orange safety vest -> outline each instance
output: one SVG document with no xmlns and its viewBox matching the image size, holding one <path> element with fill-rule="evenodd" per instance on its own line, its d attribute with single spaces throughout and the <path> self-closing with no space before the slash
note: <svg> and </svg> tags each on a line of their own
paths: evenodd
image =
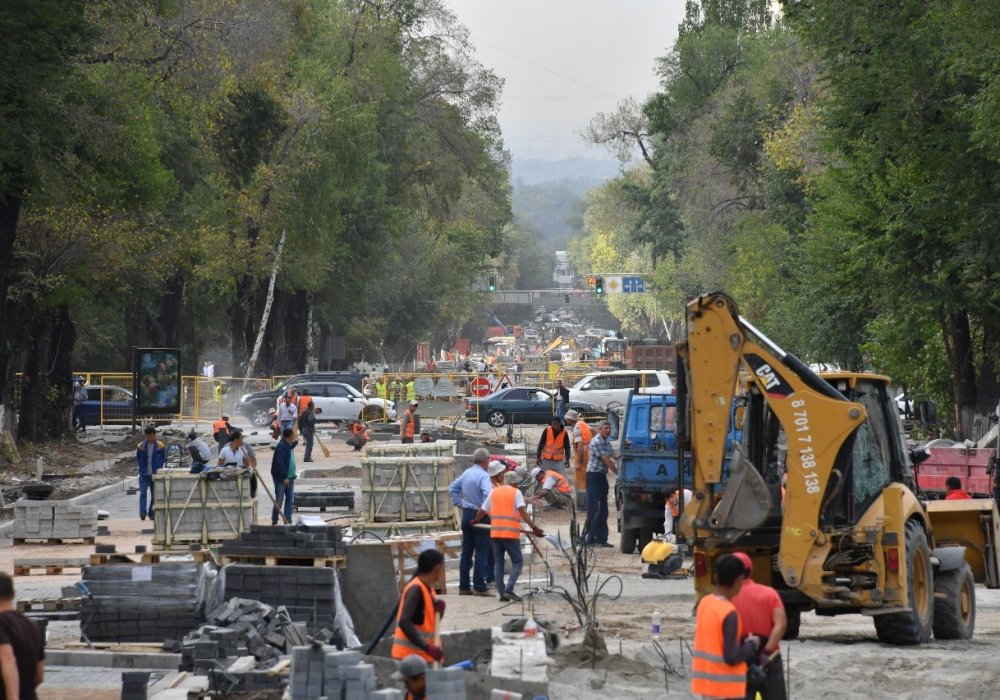
<svg viewBox="0 0 1000 700">
<path fill-rule="evenodd" d="M 228 432 L 226 421 L 222 419 L 214 421 L 212 428 L 212 432 L 213 436 L 221 430 Z"/>
<path fill-rule="evenodd" d="M 422 623 L 414 626 L 426 644 L 432 644 L 436 629 L 436 621 L 434 603 L 436 599 L 435 593 L 423 583 L 419 577 L 415 577 L 404 588 L 399 603 L 397 613 L 397 623 L 391 653 L 392 658 L 399 660 L 415 654 L 419 656 L 429 663 L 433 663 L 434 659 L 422 649 L 413 644 L 405 634 L 398 624 L 402 614 L 404 602 L 409 590 L 416 585 L 422 590 L 424 607 L 424 618 Z"/>
<path fill-rule="evenodd" d="M 306 410 L 310 401 L 312 401 L 312 397 L 309 395 L 304 393 L 299 396 L 297 404 L 299 414 Z"/>
<path fill-rule="evenodd" d="M 560 461 L 565 461 L 565 450 L 563 441 L 565 433 L 565 429 L 559 433 L 558 444 L 553 431 L 550 425 L 545 432 L 546 441 L 541 454 L 543 460 Z"/>
<path fill-rule="evenodd" d="M 413 438 L 415 434 L 415 427 L 416 425 L 414 413 L 408 409 L 406 413 L 408 420 L 403 427 L 403 432 L 402 436 L 405 438 Z"/>
<path fill-rule="evenodd" d="M 741 698 L 745 697 L 747 664 L 743 662 L 733 665 L 727 664 L 724 659 L 723 620 L 736 609 L 730 601 L 710 593 L 701 599 L 697 609 L 693 656 L 691 689 L 693 694 L 716 698 Z M 742 621 L 738 628 L 738 639 L 743 637 Z"/>
<path fill-rule="evenodd" d="M 570 494 L 571 488 L 565 477 L 553 470 L 547 470 L 543 476 L 543 482 L 549 478 L 555 478 L 554 490 L 562 494 Z"/>
<path fill-rule="evenodd" d="M 493 489 L 490 496 L 491 502 L 491 508 L 489 514 L 491 521 L 491 538 L 498 539 L 519 539 L 521 531 L 521 516 L 515 505 L 518 489 L 512 486 L 501 486 Z"/>
<path fill-rule="evenodd" d="M 593 433 L 589 426 L 582 420 L 577 423 L 580 428 L 581 440 L 583 445 L 588 446 L 593 436 Z"/>
</svg>

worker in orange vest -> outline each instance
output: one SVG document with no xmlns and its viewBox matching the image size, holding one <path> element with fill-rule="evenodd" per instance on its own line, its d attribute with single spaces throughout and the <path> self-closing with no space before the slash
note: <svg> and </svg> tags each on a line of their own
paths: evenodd
<svg viewBox="0 0 1000 700">
<path fill-rule="evenodd" d="M 495 579 L 500 600 L 506 602 L 521 600 L 514 592 L 514 587 L 522 569 L 523 561 L 520 544 L 521 524 L 522 520 L 530 526 L 535 536 L 543 536 L 544 532 L 538 527 L 527 513 L 525 500 L 522 492 L 515 486 L 521 481 L 515 472 L 505 472 L 504 477 L 504 485 L 494 488 L 487 497 L 471 522 L 477 523 L 488 514 L 490 518 L 490 531 L 495 570 Z M 510 574 L 505 587 L 503 578 L 505 566 L 503 561 L 506 553 L 512 562 Z"/>
<path fill-rule="evenodd" d="M 392 658 L 400 660 L 415 654 L 428 662 L 443 662 L 444 656 L 442 648 L 434 643 L 437 632 L 437 621 L 445 612 L 445 603 L 436 596 L 435 587 L 442 580 L 444 572 L 444 556 L 438 549 L 427 549 L 418 556 L 416 574 L 403 589 L 397 612 L 397 623 L 391 653 Z"/>
<path fill-rule="evenodd" d="M 740 592 L 745 574 L 744 564 L 732 554 L 725 554 L 715 562 L 716 587 L 712 593 L 703 597 L 697 607 L 693 655 L 691 691 L 694 695 L 706 698 L 717 698 L 728 699 L 745 697 L 747 661 L 756 657 L 761 640 L 753 634 L 745 637 L 739 615 L 731 600 Z"/>
<path fill-rule="evenodd" d="M 408 409 L 404 413 L 400 421 L 400 435 L 402 444 L 412 444 L 414 441 L 414 436 L 420 434 L 420 419 L 416 414 L 416 410 L 419 404 L 416 400 L 412 400 L 409 405 Z"/>
<path fill-rule="evenodd" d="M 548 509 L 565 509 L 571 505 L 571 488 L 567 479 L 554 470 L 543 471 L 537 466 L 531 473 L 531 478 L 539 482 L 540 490 L 536 496 L 530 500 L 534 505 L 543 501 L 548 502 Z"/>
<path fill-rule="evenodd" d="M 563 426 L 563 420 L 557 416 L 553 416 L 548 427 L 542 432 L 536 454 L 536 466 L 546 471 L 554 470 L 567 477 L 571 453 L 568 433 Z"/>
<path fill-rule="evenodd" d="M 309 402 L 313 400 L 311 396 L 308 394 L 307 389 L 303 387 L 297 401 L 298 415 L 301 416 L 308 406 Z"/>
<path fill-rule="evenodd" d="M 212 428 L 212 434 L 217 443 L 217 447 L 220 451 L 229 441 L 232 431 L 232 427 L 229 423 L 230 416 L 224 412 L 219 420 L 214 421 Z"/>
<path fill-rule="evenodd" d="M 962 488 L 962 484 L 960 478 L 956 476 L 949 476 L 946 480 L 945 485 L 946 483 L 947 492 L 945 496 L 945 500 L 962 500 L 971 499 L 972 497 L 967 491 Z"/>
<path fill-rule="evenodd" d="M 351 428 L 351 438 L 347 439 L 347 443 L 353 445 L 353 451 L 360 451 L 370 440 L 367 425 L 360 420 L 356 420 Z"/>
<path fill-rule="evenodd" d="M 586 422 L 580 419 L 579 413 L 572 409 L 567 411 L 564 419 L 568 430 L 572 429 L 572 439 L 575 465 L 575 485 L 578 494 L 586 494 L 586 470 L 589 459 L 589 445 L 593 436 L 593 432 Z M 578 503 L 583 503 L 582 499 L 578 497 Z"/>
</svg>

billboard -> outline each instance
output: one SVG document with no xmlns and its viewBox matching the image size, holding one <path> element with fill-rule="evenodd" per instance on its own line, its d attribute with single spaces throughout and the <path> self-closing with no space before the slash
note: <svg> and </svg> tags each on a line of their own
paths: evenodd
<svg viewBox="0 0 1000 700">
<path fill-rule="evenodd" d="M 180 349 L 170 348 L 136 348 L 133 360 L 136 416 L 176 415 L 180 413 L 180 390 L 181 386 L 180 357 Z"/>
</svg>

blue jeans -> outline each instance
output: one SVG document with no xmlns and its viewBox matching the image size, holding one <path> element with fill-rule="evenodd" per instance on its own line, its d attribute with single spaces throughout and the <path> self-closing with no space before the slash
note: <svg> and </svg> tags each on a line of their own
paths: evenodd
<svg viewBox="0 0 1000 700">
<path fill-rule="evenodd" d="M 471 588 L 480 591 L 487 591 L 486 579 L 487 557 L 490 540 L 490 530 L 482 528 L 475 527 L 470 523 L 479 510 L 472 508 L 463 508 L 461 529 L 462 533 L 462 547 L 460 559 L 460 590 L 467 590 Z M 488 523 L 490 518 L 486 517 L 481 522 Z"/>
<path fill-rule="evenodd" d="M 283 481 L 275 481 L 275 500 L 278 505 L 283 505 L 283 510 L 285 519 L 288 523 L 292 523 L 292 510 L 294 494 L 294 479 L 289 479 L 286 487 Z M 279 518 L 278 507 L 272 508 L 272 525 L 277 525 Z"/>
<path fill-rule="evenodd" d="M 520 543 L 519 539 L 492 538 L 492 550 L 495 563 L 495 574 L 498 592 L 512 592 L 522 569 L 523 561 Z M 504 583 L 504 556 L 505 552 L 511 558 L 511 572 L 505 588 Z"/>
<path fill-rule="evenodd" d="M 556 414 L 559 418 L 563 418 L 565 414 L 566 410 L 566 406 L 565 402 L 561 399 L 557 399 L 556 406 Z"/>
<path fill-rule="evenodd" d="M 151 474 L 140 472 L 138 476 L 139 484 L 139 509 L 140 517 L 145 517 L 148 513 L 152 516 L 154 503 L 153 482 Z M 147 490 L 148 492 L 148 511 L 147 508 Z"/>
<path fill-rule="evenodd" d="M 586 478 L 587 514 L 584 529 L 587 543 L 607 543 L 609 534 L 608 525 L 608 508 L 607 501 L 609 490 L 609 486 L 606 474 L 601 472 L 591 472 L 587 471 Z"/>
<path fill-rule="evenodd" d="M 287 420 L 285 421 L 280 421 L 280 423 L 282 430 L 289 428 L 294 428 L 295 420 Z"/>
<path fill-rule="evenodd" d="M 310 433 L 309 435 L 303 435 L 305 442 L 305 448 L 304 461 L 311 461 L 312 457 L 312 452 L 314 440 L 314 434 Z"/>
</svg>

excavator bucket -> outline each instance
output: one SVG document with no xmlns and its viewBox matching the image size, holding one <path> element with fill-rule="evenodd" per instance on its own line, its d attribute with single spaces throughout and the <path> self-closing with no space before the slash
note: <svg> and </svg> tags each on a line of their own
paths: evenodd
<svg viewBox="0 0 1000 700">
<path fill-rule="evenodd" d="M 965 557 L 971 568 L 976 582 L 985 584 L 989 588 L 1000 588 L 1000 564 L 998 560 L 998 547 L 1000 543 L 1000 517 L 995 500 L 989 499 L 939 500 L 928 502 L 927 507 L 935 547 L 956 546 L 965 547 Z"/>
<path fill-rule="evenodd" d="M 709 529 L 719 534 L 729 541 L 734 541 L 743 532 L 760 526 L 769 516 L 772 506 L 772 499 L 765 481 L 753 464 L 745 456 L 740 445 L 736 443 L 730 462 L 730 474 L 721 499 L 709 518 Z"/>
</svg>

